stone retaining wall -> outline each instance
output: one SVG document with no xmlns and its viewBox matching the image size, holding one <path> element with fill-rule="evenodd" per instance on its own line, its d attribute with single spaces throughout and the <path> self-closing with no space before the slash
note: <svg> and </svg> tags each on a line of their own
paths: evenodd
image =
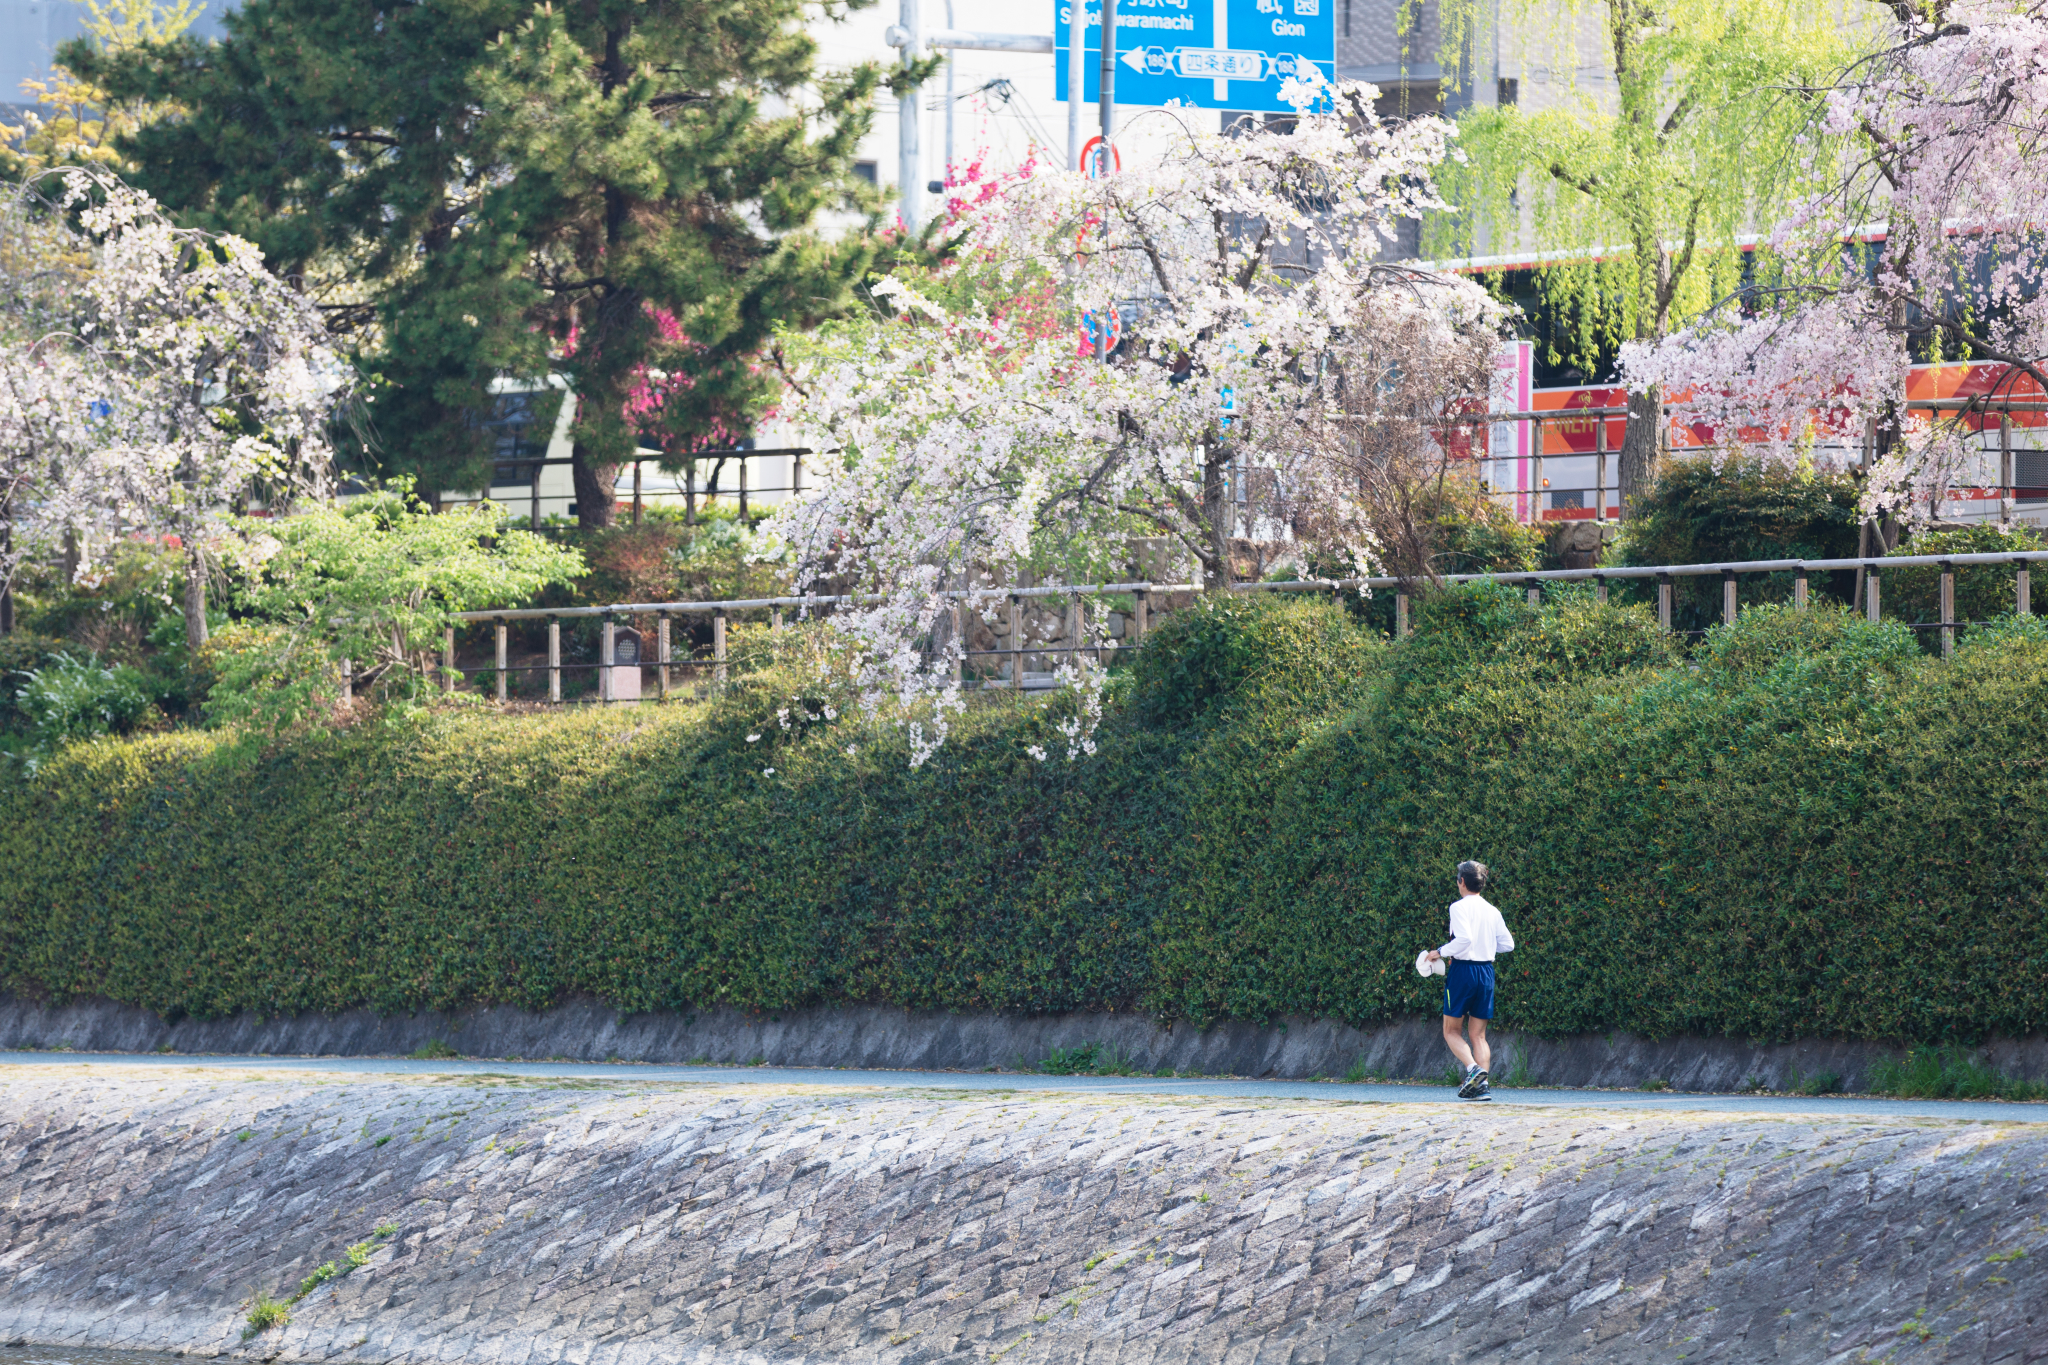
<svg viewBox="0 0 2048 1365">
<path fill-rule="evenodd" d="M 2039 1306 L 2048 1299 L 2048 1125 L 1787 1120 L 1663 1111 L 1648 1116 L 1504 1106 L 1237 1103 L 1125 1097 L 643 1085 L 139 1069 L 0 1067 L 0 1340 L 291 1360 L 466 1365 L 743 1363 L 1390 1362 L 1912 1359 L 2014 1365 L 2042 1358 Z M 292 1296 L 289 1324 L 244 1337 L 253 1295 Z"/>
<path fill-rule="evenodd" d="M 1146 1072 L 1291 1078 L 1344 1075 L 1357 1065 L 1384 1078 L 1440 1077 L 1450 1060 L 1435 1020 L 1403 1021 L 1364 1031 L 1326 1020 L 1290 1019 L 1272 1026 L 1225 1022 L 1203 1031 L 1184 1024 L 1165 1028 L 1144 1014 L 954 1014 L 876 1006 L 812 1008 L 770 1016 L 732 1010 L 624 1015 L 591 998 L 574 999 L 541 1014 L 503 1006 L 383 1017 L 366 1010 L 265 1019 L 246 1014 L 216 1021 L 164 1021 L 151 1011 L 106 1000 L 81 1000 L 56 1009 L 0 994 L 0 1049 L 364 1056 L 402 1056 L 436 1040 L 469 1057 L 535 1059 L 750 1062 L 795 1066 L 973 1070 L 1034 1068 L 1053 1049 L 1099 1044 Z M 1874 1062 L 1897 1054 L 1897 1048 L 1835 1039 L 1769 1045 L 1691 1035 L 1652 1041 L 1622 1033 L 1548 1040 L 1503 1033 L 1495 1039 L 1495 1074 L 1547 1085 L 1636 1088 L 1654 1079 L 1691 1091 L 1788 1090 L 1833 1076 L 1829 1089 L 1862 1090 Z M 1982 1053 L 2009 1076 L 2048 1080 L 2048 1039 L 1995 1040 Z"/>
</svg>

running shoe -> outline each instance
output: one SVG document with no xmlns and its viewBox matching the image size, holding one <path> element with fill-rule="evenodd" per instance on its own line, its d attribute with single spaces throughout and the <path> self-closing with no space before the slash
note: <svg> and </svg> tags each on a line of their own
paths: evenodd
<svg viewBox="0 0 2048 1365">
<path fill-rule="evenodd" d="M 1479 1087 L 1483 1084 L 1487 1073 L 1474 1065 L 1467 1068 L 1464 1079 L 1457 1092 L 1459 1099 L 1472 1099 L 1479 1091 Z"/>
</svg>

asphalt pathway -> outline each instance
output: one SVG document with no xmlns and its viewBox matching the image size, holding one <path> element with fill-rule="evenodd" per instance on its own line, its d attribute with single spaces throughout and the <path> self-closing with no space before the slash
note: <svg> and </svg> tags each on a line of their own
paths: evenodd
<svg viewBox="0 0 2048 1365">
<path fill-rule="evenodd" d="M 541 1079 L 601 1080 L 626 1085 L 649 1082 L 899 1088 L 927 1091 L 1068 1091 L 1257 1100 L 1331 1100 L 1472 1107 L 1446 1085 L 1132 1076 L 1055 1076 L 1010 1072 L 954 1072 L 669 1065 L 638 1063 L 585 1063 L 444 1059 L 97 1053 L 0 1052 L 0 1066 L 61 1067 L 198 1067 L 228 1071 L 281 1070 L 402 1076 L 494 1075 Z M 1879 1099 L 1875 1098 L 1495 1087 L 1493 1105 L 1800 1115 L 1874 1119 L 1929 1118 L 2006 1122 L 2048 1122 L 2048 1103 Z"/>
</svg>

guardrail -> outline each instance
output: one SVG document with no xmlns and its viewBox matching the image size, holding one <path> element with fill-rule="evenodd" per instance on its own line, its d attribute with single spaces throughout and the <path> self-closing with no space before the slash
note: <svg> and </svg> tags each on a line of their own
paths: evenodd
<svg viewBox="0 0 2048 1365">
<path fill-rule="evenodd" d="M 473 611 L 455 614 L 458 622 L 494 624 L 495 667 L 478 671 L 494 673 L 496 697 L 505 701 L 509 674 L 545 670 L 549 676 L 548 701 L 561 702 L 563 672 L 598 670 L 600 701 L 637 699 L 639 670 L 654 667 L 661 697 L 671 695 L 673 668 L 709 669 L 723 682 L 728 670 L 727 625 L 733 612 L 769 610 L 773 629 L 782 629 L 784 612 L 821 613 L 840 606 L 877 604 L 889 600 L 882 594 L 800 595 L 693 602 L 618 603 L 581 607 Z M 1545 583 L 1592 583 L 1601 602 L 1610 583 L 1651 579 L 1658 585 L 1657 608 L 1660 625 L 1672 629 L 1673 587 L 1679 577 L 1719 577 L 1723 582 L 1722 619 L 1732 623 L 1737 613 L 1737 580 L 1742 574 L 1792 573 L 1794 606 L 1803 609 L 1810 603 L 1809 578 L 1814 573 L 1857 571 L 1856 597 L 1873 623 L 1881 618 L 1883 575 L 1901 569 L 1938 568 L 1940 620 L 1923 626 L 1941 632 L 1942 653 L 1951 655 L 1958 630 L 1973 623 L 1955 620 L 1954 570 L 1986 564 L 2013 568 L 2016 614 L 2030 613 L 2030 564 L 2048 560 L 2045 550 L 1870 558 L 1753 560 L 1703 564 L 1448 574 L 1434 583 L 1493 581 L 1525 586 L 1531 602 L 1539 602 Z M 1028 657 L 1101 655 L 1143 645 L 1156 595 L 1201 593 L 1201 584 L 1142 581 L 945 591 L 942 596 L 955 602 L 955 628 L 964 631 L 966 610 L 990 601 L 1007 604 L 1009 647 L 967 651 L 967 660 L 1000 658 L 999 682 L 1013 692 L 1033 688 L 1025 667 Z M 1348 592 L 1390 589 L 1395 593 L 1395 635 L 1408 634 L 1411 599 L 1419 581 L 1386 576 L 1232 584 L 1230 592 Z M 1084 644 L 1086 598 L 1130 594 L 1129 635 L 1121 644 Z M 1067 646 L 1025 643 L 1021 618 L 1024 602 L 1064 597 L 1070 614 Z M 599 662 L 563 664 L 559 630 L 562 621 L 592 618 L 603 621 Z M 549 623 L 546 664 L 511 666 L 508 655 L 508 623 L 541 620 Z M 711 617 L 710 658 L 677 658 L 673 655 L 671 623 L 681 616 Z M 642 658 L 636 632 L 629 658 L 620 654 L 619 618 L 652 617 L 656 620 L 656 655 Z M 449 627 L 443 641 L 443 688 L 452 691 L 456 683 L 455 628 Z M 621 674 L 633 672 L 632 698 L 622 696 Z"/>
</svg>

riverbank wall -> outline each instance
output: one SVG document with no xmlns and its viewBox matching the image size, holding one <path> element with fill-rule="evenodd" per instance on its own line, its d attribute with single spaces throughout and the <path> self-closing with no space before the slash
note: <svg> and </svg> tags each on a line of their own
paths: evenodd
<svg viewBox="0 0 2048 1365">
<path fill-rule="evenodd" d="M 367 1010 L 267 1018 L 245 1013 L 218 1020 L 164 1019 L 146 1009 L 98 998 L 51 1007 L 14 995 L 0 995 L 0 1049 L 293 1056 L 402 1056 L 437 1045 L 476 1058 L 729 1064 L 930 1070 L 1036 1070 L 1053 1051 L 1094 1047 L 1135 1071 L 1282 1078 L 1341 1077 L 1354 1071 L 1394 1079 L 1438 1078 L 1449 1062 L 1437 1020 L 1408 1020 L 1362 1030 L 1329 1020 L 1292 1018 L 1265 1025 L 1225 1021 L 1204 1030 L 1130 1013 L 970 1014 L 876 1006 L 820 1007 L 773 1014 L 724 1009 L 692 1014 L 623 1014 L 588 996 L 537 1013 L 504 1006 L 383 1016 Z M 1687 1035 L 1652 1040 L 1624 1033 L 1551 1039 L 1505 1031 L 1494 1036 L 1496 1075 L 1527 1083 L 1573 1087 L 1637 1088 L 1648 1084 L 1699 1092 L 1867 1089 L 1874 1066 L 1900 1055 L 1896 1047 L 1862 1041 L 1821 1039 L 1776 1043 Z M 2016 1079 L 2048 1080 L 2048 1038 L 1993 1039 L 1976 1054 Z"/>
<path fill-rule="evenodd" d="M 1203 1362 L 1850 1360 L 1911 1346 L 1914 1360 L 2016 1365 L 2038 1357 L 2038 1307 L 2048 1293 L 2048 1125 L 1434 1105 L 1235 1102 L 1137 1097 L 508 1080 L 20 1066 L 0 1069 L 0 1340 L 345 1365 L 666 1365 Z M 258 1331 L 250 1314 L 268 1299 L 280 1316 Z"/>
</svg>

